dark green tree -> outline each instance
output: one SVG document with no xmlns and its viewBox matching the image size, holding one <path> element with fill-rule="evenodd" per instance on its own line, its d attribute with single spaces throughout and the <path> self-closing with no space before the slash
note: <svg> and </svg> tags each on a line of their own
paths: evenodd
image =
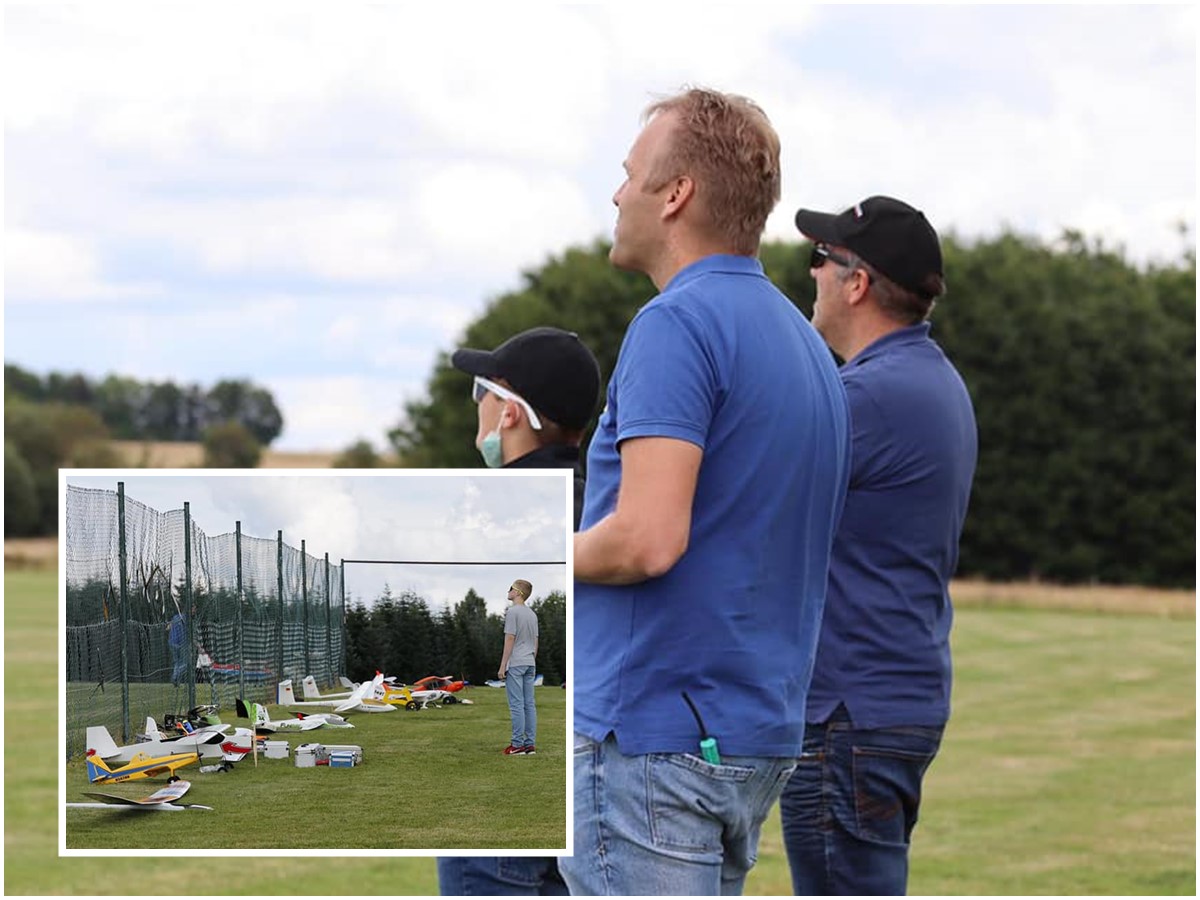
<svg viewBox="0 0 1200 900">
<path fill-rule="evenodd" d="M 369 441 L 362 439 L 352 444 L 340 453 L 334 460 L 332 464 L 333 468 L 374 468 L 382 466 L 382 461 Z"/>
<path fill-rule="evenodd" d="M 1034 238 L 1008 233 L 968 245 L 949 233 L 942 241 L 949 292 L 933 312 L 933 334 L 959 369 L 976 406 L 981 448 L 975 487 L 962 544 L 959 574 L 992 578 L 1193 586 L 1195 574 L 1195 254 L 1189 252 L 1176 264 L 1138 269 L 1116 251 L 1069 232 L 1052 247 Z M 467 330 L 459 345 L 490 348 L 524 328 L 548 324 L 575 330 L 596 353 L 607 382 L 629 320 L 656 291 L 646 278 L 616 271 L 607 261 L 607 243 L 570 250 L 525 275 L 520 289 L 497 298 Z M 466 376 L 449 366 L 447 353 L 439 358 L 429 379 L 428 398 L 408 403 L 405 420 L 389 433 L 400 460 L 405 465 L 472 467 L 479 464 L 473 442 L 477 422 Z M 768 274 L 806 315 L 811 316 L 814 290 L 807 263 L 808 246 L 798 242 L 764 243 L 760 255 Z"/>
<path fill-rule="evenodd" d="M 566 676 L 566 595 L 555 590 L 544 598 L 539 598 L 530 602 L 529 607 L 538 615 L 539 629 L 539 644 L 537 660 L 537 670 L 544 675 L 546 684 L 562 684 Z"/>
<path fill-rule="evenodd" d="M 4 460 L 5 537 L 37 535 L 40 522 L 39 498 L 31 467 L 13 442 L 6 439 Z"/>
<path fill-rule="evenodd" d="M 208 428 L 204 435 L 204 466 L 208 468 L 252 468 L 257 466 L 261 456 L 261 446 L 246 427 L 235 421 L 227 421 Z"/>
</svg>

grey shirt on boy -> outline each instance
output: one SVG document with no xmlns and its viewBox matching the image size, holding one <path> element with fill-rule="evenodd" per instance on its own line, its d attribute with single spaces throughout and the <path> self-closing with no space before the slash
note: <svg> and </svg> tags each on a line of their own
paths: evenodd
<svg viewBox="0 0 1200 900">
<path fill-rule="evenodd" d="M 515 638 L 507 666 L 516 666 L 535 665 L 535 653 L 536 641 L 539 633 L 537 614 L 522 604 L 514 604 L 505 611 L 504 634 L 514 634 Z"/>
</svg>

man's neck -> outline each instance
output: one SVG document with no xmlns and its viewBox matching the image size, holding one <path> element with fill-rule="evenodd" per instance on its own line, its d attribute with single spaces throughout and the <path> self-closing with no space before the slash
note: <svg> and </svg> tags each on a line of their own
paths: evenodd
<svg viewBox="0 0 1200 900">
<path fill-rule="evenodd" d="M 854 328 L 841 347 L 833 347 L 834 351 L 848 363 L 877 341 L 908 326 L 886 317 L 878 317 L 870 320 L 861 322 L 858 327 Z"/>
</svg>

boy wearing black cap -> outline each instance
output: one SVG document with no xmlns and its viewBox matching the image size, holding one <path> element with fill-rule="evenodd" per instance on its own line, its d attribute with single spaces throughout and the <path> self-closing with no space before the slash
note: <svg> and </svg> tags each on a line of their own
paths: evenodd
<svg viewBox="0 0 1200 900">
<path fill-rule="evenodd" d="M 492 351 L 462 348 L 453 353 L 451 364 L 474 377 L 473 396 L 479 407 L 476 446 L 489 467 L 520 468 L 572 468 L 575 472 L 574 528 L 578 529 L 583 502 L 584 478 L 579 466 L 579 448 L 585 427 L 596 410 L 600 387 L 599 364 L 577 334 L 552 327 L 539 327 L 516 334 Z M 438 859 L 439 888 L 442 895 L 566 895 L 568 891 L 554 857 L 442 857 Z M 526 580 L 512 583 L 526 599 L 532 589 Z M 510 644 L 506 644 L 501 670 L 507 666 Z"/>
<path fill-rule="evenodd" d="M 874 196 L 837 215 L 799 210 L 795 224 L 813 243 L 809 265 L 818 290 L 812 323 L 845 363 L 840 371 L 850 405 L 852 448 L 850 483 L 842 518 L 834 536 L 826 602 L 807 707 L 804 754 L 781 799 L 783 831 L 796 894 L 902 894 L 906 891 L 909 841 L 918 815 L 922 777 L 936 754 L 949 713 L 951 605 L 947 587 L 954 570 L 976 462 L 977 432 L 970 398 L 960 376 L 929 335 L 928 315 L 945 287 L 938 235 L 920 211 L 894 198 Z"/>
<path fill-rule="evenodd" d="M 487 465 L 494 468 L 575 468 L 575 525 L 577 529 L 582 505 L 583 478 L 579 468 L 579 448 L 585 428 L 596 409 L 600 387 L 600 372 L 596 358 L 574 333 L 551 327 L 538 327 L 516 334 L 492 351 L 461 348 L 452 355 L 451 365 L 474 376 L 473 397 L 478 405 L 478 430 L 475 443 Z"/>
</svg>

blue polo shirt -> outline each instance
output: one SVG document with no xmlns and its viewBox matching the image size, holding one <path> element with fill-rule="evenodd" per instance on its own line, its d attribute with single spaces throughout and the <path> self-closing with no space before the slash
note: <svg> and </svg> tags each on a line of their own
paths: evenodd
<svg viewBox="0 0 1200 900">
<path fill-rule="evenodd" d="M 723 754 L 794 757 L 801 747 L 805 706 L 825 592 L 830 547 L 847 482 L 849 443 L 847 401 L 830 353 L 811 325 L 766 278 L 757 259 L 718 254 L 680 270 L 661 293 L 638 312 L 627 330 L 590 448 L 582 528 L 586 530 L 614 510 L 620 484 L 620 445 L 627 439 L 652 436 L 685 440 L 703 449 L 687 551 L 666 575 L 628 586 L 574 585 L 574 718 L 576 730 L 599 741 L 614 733 L 622 753 L 697 752 L 701 732 L 681 694 L 688 692 Z"/>
<path fill-rule="evenodd" d="M 928 322 L 883 336 L 842 367 L 852 422 L 852 468 L 845 508 L 834 543 L 828 593 L 808 708 L 808 722 L 824 722 L 839 704 L 844 702 L 856 728 L 876 728 L 906 725 L 944 725 L 949 715 L 951 672 L 949 637 L 953 613 L 947 587 L 957 565 L 959 540 L 967 509 L 977 457 L 977 429 L 970 397 L 959 374 L 930 336 Z"/>
</svg>

